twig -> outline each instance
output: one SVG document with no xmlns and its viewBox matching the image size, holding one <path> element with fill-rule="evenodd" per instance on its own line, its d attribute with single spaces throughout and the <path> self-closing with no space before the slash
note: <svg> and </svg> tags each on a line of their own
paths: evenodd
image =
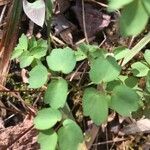
<svg viewBox="0 0 150 150">
<path fill-rule="evenodd" d="M 34 24 L 34 22 L 30 20 L 29 23 L 29 28 L 26 35 L 28 38 L 31 38 L 33 34 Z"/>
<path fill-rule="evenodd" d="M 95 145 L 103 145 L 108 144 L 115 143 L 127 140 L 131 139 L 129 138 L 122 138 L 124 139 L 112 140 L 107 141 L 96 143 L 98 144 L 92 144 Z"/>
<path fill-rule="evenodd" d="M 103 45 L 107 38 L 106 34 L 103 32 L 102 31 L 104 38 L 100 44 L 99 43 L 99 47 L 101 47 Z"/>
<path fill-rule="evenodd" d="M 89 44 L 89 42 L 87 34 L 86 26 L 85 17 L 85 13 L 84 0 L 82 0 L 82 13 L 83 27 L 85 39 L 87 44 Z"/>
<path fill-rule="evenodd" d="M 77 85 L 80 85 L 84 75 L 86 72 L 88 67 L 87 63 L 86 66 L 85 66 L 80 79 Z"/>
<path fill-rule="evenodd" d="M 130 41 L 129 44 L 128 48 L 130 49 L 134 41 L 135 37 L 133 36 Z"/>
<path fill-rule="evenodd" d="M 42 94 L 42 92 L 40 92 L 37 97 L 33 104 L 33 108 L 35 106 L 39 99 Z"/>
<path fill-rule="evenodd" d="M 109 6 L 105 4 L 94 0 L 87 0 L 87 1 L 95 3 L 103 7 L 107 8 Z"/>
<path fill-rule="evenodd" d="M 27 103 L 26 105 L 26 103 L 22 98 L 18 92 L 17 94 L 13 92 L 10 92 L 11 95 L 21 101 L 23 106 L 29 110 L 31 112 L 35 114 L 35 113 L 31 107 L 30 106 L 29 107 Z M 1 88 L 5 90 L 10 91 L 10 90 L 5 87 L 4 86 L 0 84 L 0 88 Z"/>
<path fill-rule="evenodd" d="M 25 115 L 25 114 L 19 110 L 19 112 L 17 108 L 17 110 L 15 109 L 16 110 L 8 108 L 0 105 L 0 107 L 1 109 L 5 109 L 14 113 L 23 115 L 24 117 Z"/>
<path fill-rule="evenodd" d="M 69 81 L 71 82 L 76 74 L 83 65 L 84 64 L 84 60 L 78 67 L 72 75 Z"/>
<path fill-rule="evenodd" d="M 13 145 L 15 142 L 16 142 L 26 134 L 35 126 L 33 125 L 31 126 L 21 134 L 8 145 L 7 145 L 6 149 L 10 149 Z"/>
<path fill-rule="evenodd" d="M 106 139 L 108 142 L 108 131 L 106 126 L 106 133 L 105 131 L 106 135 Z M 106 145 L 107 150 L 109 150 L 109 147 L 107 142 Z"/>
<path fill-rule="evenodd" d="M 51 39 L 55 41 L 59 44 L 63 46 L 66 45 L 64 42 L 51 34 L 50 35 Z"/>
<path fill-rule="evenodd" d="M 44 92 L 44 90 L 8 90 L 10 91 L 6 90 L 0 90 L 0 93 L 12 93 L 13 92 L 14 93 L 27 92 L 33 93 L 38 92 Z"/>
<path fill-rule="evenodd" d="M 75 43 L 76 47 L 77 46 L 82 43 L 86 41 L 86 39 L 84 38 L 80 40 Z M 94 40 L 95 38 L 95 36 L 88 38 L 89 43 L 90 42 Z"/>
<path fill-rule="evenodd" d="M 11 105 L 15 110 L 20 111 L 15 105 L 8 100 L 7 101 L 8 105 Z"/>
</svg>

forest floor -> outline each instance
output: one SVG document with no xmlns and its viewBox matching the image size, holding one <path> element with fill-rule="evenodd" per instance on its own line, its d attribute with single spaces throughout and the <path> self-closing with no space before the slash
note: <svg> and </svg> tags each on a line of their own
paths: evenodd
<svg viewBox="0 0 150 150">
<path fill-rule="evenodd" d="M 107 5 L 105 4 L 105 0 L 101 1 L 102 2 L 92 0 L 87 1 L 84 5 L 85 9 L 85 19 L 82 16 L 80 3 L 73 1 L 70 2 L 66 0 L 59 0 L 55 5 L 51 28 L 51 44 L 53 48 L 58 47 L 63 47 L 68 46 L 76 50 L 79 44 L 86 42 L 91 44 L 95 44 L 109 52 L 113 52 L 114 48 L 121 46 L 131 48 L 146 34 L 150 27 L 148 25 L 146 30 L 141 33 L 138 37 L 134 38 L 124 37 L 120 35 L 118 23 L 119 12 L 109 13 L 106 10 Z M 38 131 L 34 128 L 33 121 L 35 112 L 43 106 L 43 95 L 44 89 L 28 89 L 28 77 L 26 69 L 20 69 L 18 61 L 12 61 L 10 66 L 5 85 L 1 85 L 0 98 L 0 150 L 8 149 L 9 150 L 38 150 L 39 146 L 37 142 L 37 137 Z M 150 128 L 142 127 L 146 124 L 150 124 L 149 120 L 135 115 L 135 117 L 122 117 L 115 113 L 111 114 L 108 119 L 108 122 L 97 128 L 92 122 L 88 121 L 88 125 L 85 117 L 83 118 L 80 104 L 77 104 L 72 112 L 83 131 L 90 129 L 93 138 L 93 142 L 89 144 L 91 150 L 150 150 Z M 24 32 L 29 38 L 33 35 L 37 38 L 42 38 L 47 39 L 46 30 L 46 25 L 42 28 L 32 23 L 25 14 L 23 14 L 17 39 Z M 75 76 L 75 84 L 87 79 L 87 63 L 78 64 L 78 70 Z M 69 99 L 80 101 L 81 97 L 80 93 L 77 91 L 73 91 L 70 95 Z M 4 7 L 7 3 L 0 6 L 1 14 Z M 82 24 L 83 18 L 84 20 L 87 29 L 86 32 L 83 24 Z M 140 53 L 135 59 L 140 59 Z M 71 108 L 74 108 L 74 103 L 71 103 Z M 4 15 L 3 24 L 6 19 Z M 2 34 L 4 32 L 2 28 L 1 30 Z M 29 104 L 27 108 L 25 104 Z M 80 80 L 82 75 L 82 81 Z"/>
</svg>

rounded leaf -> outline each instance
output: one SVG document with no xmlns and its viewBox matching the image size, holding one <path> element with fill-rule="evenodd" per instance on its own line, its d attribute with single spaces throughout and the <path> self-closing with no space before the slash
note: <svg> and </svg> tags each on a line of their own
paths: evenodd
<svg viewBox="0 0 150 150">
<path fill-rule="evenodd" d="M 148 22 L 148 18 L 149 18 L 148 14 L 145 9 L 144 5 L 142 3 L 143 0 L 134 0 L 134 1 L 124 7 L 120 20 L 120 29 L 122 34 L 128 36 L 135 36 L 139 34 L 142 30 L 144 30 L 145 27 Z"/>
<path fill-rule="evenodd" d="M 46 67 L 41 64 L 40 64 L 36 66 L 29 72 L 29 77 L 30 75 L 29 80 L 29 88 L 38 88 L 44 85 L 46 82 L 48 78 L 48 72 Z"/>
<path fill-rule="evenodd" d="M 55 109 L 49 108 L 45 108 L 43 109 L 39 111 L 38 111 L 37 115 L 34 120 L 35 128 L 40 129 L 38 130 L 43 130 L 48 129 L 54 126 L 57 122 L 61 120 L 62 116 L 60 112 L 58 112 L 60 111 Z"/>
<path fill-rule="evenodd" d="M 127 78 L 126 78 L 124 82 L 126 86 L 127 86 L 131 88 L 133 88 L 137 86 L 138 84 L 138 78 L 131 76 Z"/>
<path fill-rule="evenodd" d="M 90 116 L 94 123 L 98 125 L 99 125 L 107 120 L 108 112 L 108 99 L 106 95 L 102 94 L 95 89 L 93 88 L 88 88 L 84 91 L 83 100 L 83 112 L 85 116 Z"/>
<path fill-rule="evenodd" d="M 91 68 L 89 73 L 91 81 L 93 81 L 93 82 L 98 84 L 102 82 L 109 82 L 114 80 L 119 76 L 121 69 L 121 67 L 117 64 L 116 60 L 112 57 L 108 56 L 107 58 L 100 57 L 96 59 L 93 60 L 91 64 Z"/>
<path fill-rule="evenodd" d="M 58 136 L 57 136 L 56 132 L 55 132 L 52 130 L 47 130 L 43 131 L 40 131 L 40 132 L 38 136 L 38 142 L 40 145 L 40 150 L 55 150 L 56 148 Z"/>
<path fill-rule="evenodd" d="M 148 0 L 142 0 L 144 6 L 146 11 L 147 11 L 147 12 L 150 17 L 150 1 Z"/>
<path fill-rule="evenodd" d="M 146 87 L 147 91 L 149 91 L 150 93 L 150 71 L 149 71 L 146 77 Z"/>
<path fill-rule="evenodd" d="M 122 8 L 123 6 L 128 4 L 132 2 L 134 0 L 108 0 L 109 4 L 109 9 L 113 9 L 114 10 Z"/>
<path fill-rule="evenodd" d="M 150 50 L 148 49 L 147 49 L 144 54 L 144 58 L 149 65 L 150 65 Z"/>
<path fill-rule="evenodd" d="M 124 47 L 119 47 L 113 50 L 115 59 L 118 60 L 122 59 L 128 54 L 130 50 Z"/>
<path fill-rule="evenodd" d="M 112 98 L 111 96 L 110 107 L 113 109 L 121 115 L 124 116 L 130 116 L 131 112 L 136 111 L 138 109 L 139 103 L 139 97 L 136 92 L 132 89 L 128 87 L 123 85 L 118 85 L 120 86 L 115 87 L 112 93 L 113 93 Z"/>
<path fill-rule="evenodd" d="M 61 78 L 60 79 L 52 80 L 48 86 L 48 87 L 45 94 L 44 99 L 45 103 L 51 104 L 49 105 L 53 108 L 57 108 L 64 107 L 64 106 L 66 102 L 67 97 L 68 87 L 66 80 L 65 80 Z"/>
<path fill-rule="evenodd" d="M 60 49 L 53 49 L 50 55 L 50 56 L 47 57 L 47 62 L 50 69 L 54 71 L 61 71 L 63 73 L 67 74 L 71 72 L 74 68 L 76 64 L 76 58 L 74 53 L 73 50 L 67 47 L 63 49 L 59 48 Z"/>
<path fill-rule="evenodd" d="M 136 62 L 131 65 L 133 75 L 138 77 L 142 77 L 146 76 L 149 70 L 148 66 L 141 62 Z"/>
<path fill-rule="evenodd" d="M 83 142 L 83 135 L 81 130 L 79 126 L 73 121 L 69 119 L 65 120 L 63 123 L 63 127 L 61 127 L 58 131 L 58 138 L 59 146 L 61 150 L 77 150 L 79 146 L 79 144 Z"/>
</svg>

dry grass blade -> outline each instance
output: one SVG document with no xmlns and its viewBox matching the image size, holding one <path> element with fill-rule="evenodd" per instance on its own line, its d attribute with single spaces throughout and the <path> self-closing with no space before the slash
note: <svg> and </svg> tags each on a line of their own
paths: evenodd
<svg viewBox="0 0 150 150">
<path fill-rule="evenodd" d="M 22 1 L 18 0 L 14 0 L 12 4 L 12 7 L 9 8 L 9 11 L 7 17 L 8 18 L 7 23 L 7 29 L 2 38 L 1 44 L 0 47 L 0 58 L 1 56 L 0 65 L 0 82 L 3 86 L 5 83 L 6 79 L 9 68 L 11 54 L 16 42 L 17 38 L 18 29 L 20 20 L 20 18 L 22 10 Z"/>
<path fill-rule="evenodd" d="M 150 33 L 148 33 L 141 41 L 136 44 L 126 56 L 123 61 L 121 65 L 122 66 L 126 65 L 132 58 L 142 50 L 142 47 L 143 49 L 145 45 L 146 46 L 150 41 Z"/>
</svg>

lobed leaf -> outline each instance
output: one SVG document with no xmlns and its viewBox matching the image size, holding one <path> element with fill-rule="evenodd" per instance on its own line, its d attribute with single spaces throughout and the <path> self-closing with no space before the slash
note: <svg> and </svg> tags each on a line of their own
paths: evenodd
<svg viewBox="0 0 150 150">
<path fill-rule="evenodd" d="M 74 53 L 73 50 L 68 47 L 67 47 L 63 49 L 59 48 L 57 49 L 53 49 L 50 55 L 48 56 L 47 57 L 47 62 L 50 69 L 54 71 L 61 71 L 63 73 L 67 74 L 71 72 L 74 68 L 76 64 L 76 58 Z"/>
<path fill-rule="evenodd" d="M 99 125 L 107 120 L 108 112 L 108 100 L 107 96 L 97 91 L 96 89 L 92 88 L 88 88 L 84 91 L 83 100 L 83 112 L 85 116 L 90 116 L 94 123 L 98 125 Z"/>
<path fill-rule="evenodd" d="M 132 89 L 124 85 L 120 85 L 116 87 L 115 87 L 112 93 L 113 93 L 112 98 L 111 96 L 110 107 L 113 109 L 121 115 L 124 116 L 130 116 L 131 112 L 136 111 L 138 109 L 139 105 L 139 97 L 136 92 Z"/>
<path fill-rule="evenodd" d="M 92 60 L 91 64 L 91 68 L 89 73 L 91 81 L 98 84 L 102 82 L 109 82 L 115 80 L 118 76 L 120 74 L 121 68 L 117 63 L 115 59 L 114 58 L 109 56 L 110 57 L 104 58 L 105 57 L 100 57 L 96 59 Z"/>
<path fill-rule="evenodd" d="M 24 51 L 18 59 L 19 59 L 20 64 L 20 68 L 24 68 L 30 65 L 34 59 L 34 57 L 30 55 L 29 51 Z"/>
<path fill-rule="evenodd" d="M 34 46 L 31 50 L 30 48 L 30 55 L 37 59 L 41 59 L 40 58 L 45 56 L 47 51 L 48 50 L 44 47 L 39 46 L 35 47 Z"/>
<path fill-rule="evenodd" d="M 24 34 L 23 33 L 19 39 L 19 42 L 17 46 L 15 48 L 12 54 L 11 60 L 12 59 L 14 59 L 19 57 L 22 53 L 28 49 L 28 39 L 26 35 Z"/>
<path fill-rule="evenodd" d="M 73 121 L 69 119 L 66 119 L 63 123 L 63 127 L 61 127 L 58 131 L 58 138 L 59 146 L 61 150 L 77 150 L 79 146 L 79 144 L 83 142 L 83 137 L 82 132 L 79 126 Z"/>
</svg>

